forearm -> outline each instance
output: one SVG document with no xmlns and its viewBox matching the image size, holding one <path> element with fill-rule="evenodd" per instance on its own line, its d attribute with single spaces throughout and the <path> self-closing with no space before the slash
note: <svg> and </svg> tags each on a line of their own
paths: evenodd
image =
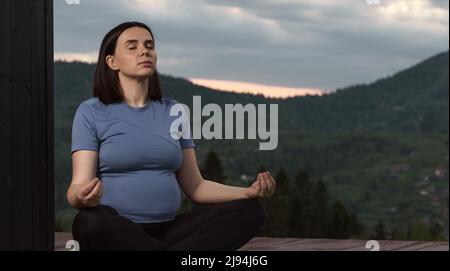
<svg viewBox="0 0 450 271">
<path fill-rule="evenodd" d="M 80 209 L 84 207 L 84 206 L 81 201 L 78 200 L 76 196 L 77 192 L 77 189 L 81 186 L 72 184 L 69 188 L 67 192 L 67 200 L 70 205 L 74 208 L 76 209 Z"/>
<path fill-rule="evenodd" d="M 247 195 L 247 188 L 226 185 L 211 181 L 207 180 L 203 180 L 196 188 L 193 195 L 192 200 L 197 203 L 218 203 L 231 201 L 241 199 L 249 198 Z"/>
</svg>

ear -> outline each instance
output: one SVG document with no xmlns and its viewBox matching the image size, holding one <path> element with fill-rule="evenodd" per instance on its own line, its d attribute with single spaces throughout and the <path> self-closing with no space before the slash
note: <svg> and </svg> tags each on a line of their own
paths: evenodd
<svg viewBox="0 0 450 271">
<path fill-rule="evenodd" d="M 116 72 L 120 71 L 119 70 L 119 66 L 118 68 L 114 61 L 114 56 L 112 55 L 108 55 L 105 60 L 110 69 L 111 69 Z"/>
</svg>

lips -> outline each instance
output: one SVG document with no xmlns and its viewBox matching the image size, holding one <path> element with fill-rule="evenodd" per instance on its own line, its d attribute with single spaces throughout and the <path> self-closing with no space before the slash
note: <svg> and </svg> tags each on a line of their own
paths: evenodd
<svg viewBox="0 0 450 271">
<path fill-rule="evenodd" d="M 149 61 L 145 61 L 141 62 L 137 65 L 142 65 L 149 66 L 153 65 L 153 62 Z"/>
</svg>

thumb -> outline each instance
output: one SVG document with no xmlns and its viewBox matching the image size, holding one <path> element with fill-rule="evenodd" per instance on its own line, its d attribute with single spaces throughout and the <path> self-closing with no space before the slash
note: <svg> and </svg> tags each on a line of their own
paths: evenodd
<svg viewBox="0 0 450 271">
<path fill-rule="evenodd" d="M 261 178 L 259 174 L 256 181 L 256 188 L 259 192 L 261 189 Z"/>
</svg>

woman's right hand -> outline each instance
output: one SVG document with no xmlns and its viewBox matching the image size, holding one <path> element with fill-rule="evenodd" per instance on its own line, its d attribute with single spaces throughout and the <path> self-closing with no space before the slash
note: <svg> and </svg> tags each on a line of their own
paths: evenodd
<svg viewBox="0 0 450 271">
<path fill-rule="evenodd" d="M 82 203 L 83 206 L 88 207 L 94 207 L 98 205 L 99 205 L 103 192 L 103 188 L 102 183 L 98 178 L 95 178 L 83 185 L 78 188 L 76 193 L 76 197 L 79 202 Z"/>
</svg>

